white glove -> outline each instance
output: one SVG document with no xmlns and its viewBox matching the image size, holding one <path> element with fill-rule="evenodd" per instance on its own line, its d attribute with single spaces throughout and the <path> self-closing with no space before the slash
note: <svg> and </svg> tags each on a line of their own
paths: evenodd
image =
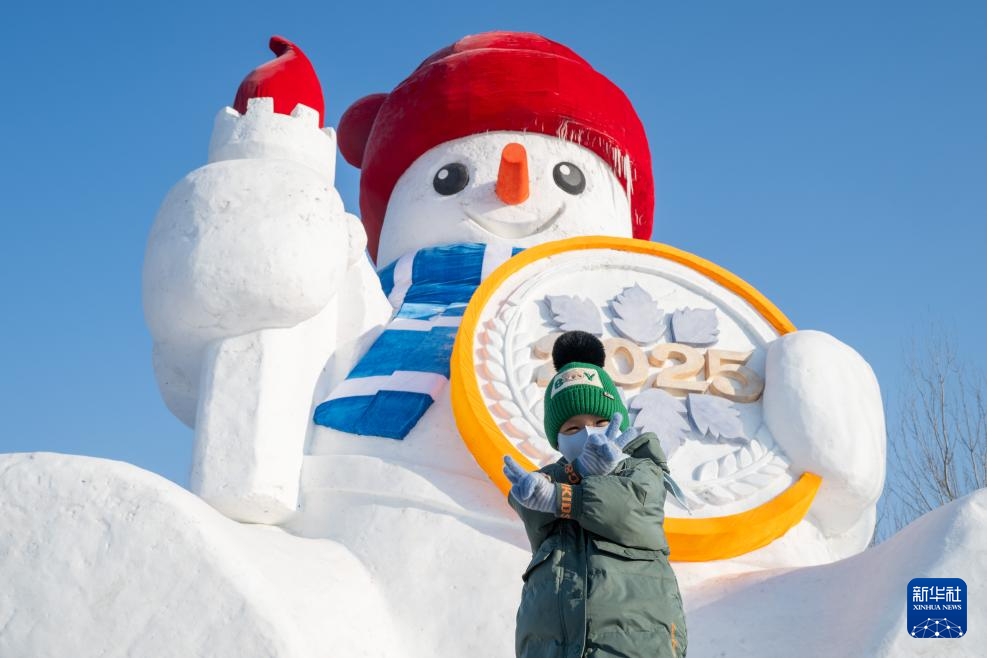
<svg viewBox="0 0 987 658">
<path fill-rule="evenodd" d="M 809 471 L 821 476 L 824 481 L 809 511 L 824 535 L 846 546 L 831 546 L 837 554 L 852 554 L 866 547 L 874 524 L 873 509 L 882 491 L 885 477 L 886 432 L 880 389 L 873 370 L 855 350 L 828 334 L 812 330 L 800 330 L 780 337 L 768 345 L 765 368 L 765 389 L 763 395 L 764 423 L 791 463 L 793 472 Z"/>
<path fill-rule="evenodd" d="M 143 297 L 145 317 L 155 343 L 155 367 L 165 402 L 187 425 L 194 418 L 203 347 L 210 341 L 265 329 L 292 327 L 318 314 L 343 285 L 349 267 L 365 254 L 366 234 L 358 219 L 346 212 L 332 181 L 335 157 L 335 135 L 331 128 L 319 129 L 317 112 L 299 105 L 292 116 L 274 113 L 271 99 L 251 99 L 246 115 L 226 107 L 216 119 L 208 164 L 188 174 L 165 197 L 148 239 L 143 272 Z"/>
</svg>

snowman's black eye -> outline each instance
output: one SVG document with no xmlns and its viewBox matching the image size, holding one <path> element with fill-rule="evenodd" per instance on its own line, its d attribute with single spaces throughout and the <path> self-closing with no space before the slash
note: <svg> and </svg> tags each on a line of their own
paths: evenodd
<svg viewBox="0 0 987 658">
<path fill-rule="evenodd" d="M 462 163 L 452 163 L 444 166 L 437 172 L 433 180 L 433 188 L 440 194 L 446 196 L 452 195 L 457 193 L 464 189 L 469 181 L 469 176 L 467 168 Z"/>
<path fill-rule="evenodd" d="M 562 162 L 555 165 L 553 172 L 553 177 L 556 184 L 564 191 L 570 194 L 575 195 L 582 193 L 585 188 L 586 181 L 582 171 L 574 164 L 567 162 Z"/>
</svg>

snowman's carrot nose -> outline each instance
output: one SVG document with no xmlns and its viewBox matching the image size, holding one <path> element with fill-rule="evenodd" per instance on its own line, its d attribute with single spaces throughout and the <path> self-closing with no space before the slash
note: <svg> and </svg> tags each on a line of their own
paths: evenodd
<svg viewBox="0 0 987 658">
<path fill-rule="evenodd" d="M 496 186 L 496 194 L 505 204 L 516 205 L 527 199 L 529 195 L 529 181 L 527 156 L 525 148 L 520 143 L 509 143 L 503 148 Z"/>
</svg>

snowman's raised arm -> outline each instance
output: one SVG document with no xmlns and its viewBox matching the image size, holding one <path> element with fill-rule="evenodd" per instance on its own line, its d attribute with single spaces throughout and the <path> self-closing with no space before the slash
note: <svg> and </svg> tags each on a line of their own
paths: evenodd
<svg viewBox="0 0 987 658">
<path fill-rule="evenodd" d="M 801 330 L 781 336 L 769 345 L 766 360 L 764 402 L 764 419 L 771 433 L 790 458 L 795 471 L 809 471 L 822 476 L 822 484 L 809 512 L 827 537 L 844 540 L 843 552 L 848 555 L 866 548 L 873 526 L 875 507 L 884 485 L 886 446 L 885 418 L 879 385 L 873 370 L 855 350 L 828 334 L 813 330 Z"/>
<path fill-rule="evenodd" d="M 333 128 L 323 128 L 323 94 L 311 65 L 296 45 L 274 36 L 270 46 L 278 57 L 253 70 L 239 87 L 233 107 L 223 108 L 216 117 L 206 164 L 186 175 L 165 197 L 149 235 L 143 270 L 144 314 L 154 341 L 154 367 L 162 395 L 173 414 L 197 431 L 190 488 L 236 519 L 265 522 L 294 511 L 297 481 L 315 384 L 338 342 L 347 341 L 336 320 L 349 289 L 364 291 L 377 280 L 366 252 L 366 232 L 357 217 L 346 212 L 334 185 L 336 138 Z"/>
</svg>

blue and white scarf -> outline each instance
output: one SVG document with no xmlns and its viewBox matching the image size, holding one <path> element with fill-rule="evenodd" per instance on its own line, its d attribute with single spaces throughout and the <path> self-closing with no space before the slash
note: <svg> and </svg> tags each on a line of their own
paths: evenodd
<svg viewBox="0 0 987 658">
<path fill-rule="evenodd" d="M 496 268 L 524 248 L 476 243 L 455 243 L 409 252 L 377 272 L 384 292 L 397 311 L 383 331 L 347 376 L 315 410 L 314 423 L 355 434 L 403 439 L 429 407 L 448 382 L 452 349 L 463 313 L 476 288 Z"/>
</svg>

